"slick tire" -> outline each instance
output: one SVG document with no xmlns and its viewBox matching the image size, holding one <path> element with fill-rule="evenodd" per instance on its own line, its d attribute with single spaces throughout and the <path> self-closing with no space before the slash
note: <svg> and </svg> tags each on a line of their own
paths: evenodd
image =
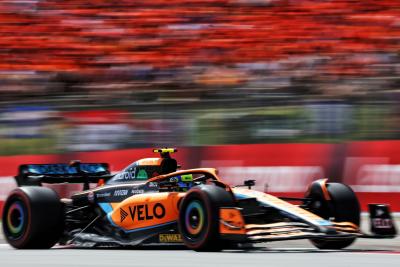
<svg viewBox="0 0 400 267">
<path fill-rule="evenodd" d="M 189 248 L 198 251 L 218 251 L 223 249 L 225 245 L 219 234 L 219 211 L 220 207 L 234 207 L 233 196 L 222 188 L 211 185 L 201 185 L 193 188 L 189 191 L 180 204 L 179 213 L 178 225 L 184 244 Z"/>
<path fill-rule="evenodd" d="M 9 195 L 4 205 L 2 217 L 3 224 L 2 225 L 5 238 L 9 244 L 15 248 L 22 249 L 43 249 L 50 248 L 56 244 L 62 235 L 64 220 L 63 206 L 56 192 L 48 188 L 33 186 L 15 188 Z"/>
<path fill-rule="evenodd" d="M 334 218 L 334 222 L 351 222 L 358 226 L 360 225 L 360 205 L 356 195 L 350 187 L 344 184 L 338 183 L 327 183 L 327 189 L 331 199 L 331 201 L 324 200 L 316 188 L 312 189 L 307 197 L 312 199 L 311 210 L 316 214 L 326 219 Z M 356 239 L 352 237 L 343 239 L 335 240 L 311 239 L 313 245 L 320 249 L 342 249 L 351 245 Z"/>
</svg>

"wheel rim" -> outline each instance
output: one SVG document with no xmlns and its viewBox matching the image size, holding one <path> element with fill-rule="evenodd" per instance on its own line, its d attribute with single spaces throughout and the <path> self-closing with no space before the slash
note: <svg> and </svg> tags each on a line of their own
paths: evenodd
<svg viewBox="0 0 400 267">
<path fill-rule="evenodd" d="M 204 211 L 203 207 L 199 201 L 192 201 L 187 207 L 185 214 L 185 224 L 187 232 L 191 235 L 195 236 L 199 234 L 203 228 L 205 220 Z"/>
<path fill-rule="evenodd" d="M 11 204 L 8 210 L 7 215 L 7 220 L 6 224 L 9 231 L 10 236 L 15 239 L 21 237 L 24 231 L 24 224 L 26 215 L 24 210 L 23 205 L 20 201 L 15 201 L 15 202 Z"/>
</svg>

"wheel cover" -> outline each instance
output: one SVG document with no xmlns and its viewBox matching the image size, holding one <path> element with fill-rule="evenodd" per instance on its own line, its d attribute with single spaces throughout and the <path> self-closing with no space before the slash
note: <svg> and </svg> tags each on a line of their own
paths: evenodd
<svg viewBox="0 0 400 267">
<path fill-rule="evenodd" d="M 10 206 L 7 212 L 7 219 L 6 224 L 11 238 L 16 239 L 20 238 L 23 235 L 25 226 L 25 222 L 26 214 L 22 202 L 18 200 L 18 201 L 13 202 Z"/>
<path fill-rule="evenodd" d="M 188 233 L 191 235 L 195 236 L 200 234 L 204 226 L 205 222 L 205 218 L 204 209 L 200 202 L 196 200 L 191 202 L 190 202 L 186 209 L 185 214 L 185 227 Z"/>
</svg>

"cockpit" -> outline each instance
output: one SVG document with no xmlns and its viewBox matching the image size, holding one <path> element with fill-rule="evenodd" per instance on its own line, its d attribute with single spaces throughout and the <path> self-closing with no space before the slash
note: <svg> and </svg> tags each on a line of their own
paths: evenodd
<svg viewBox="0 0 400 267">
<path fill-rule="evenodd" d="M 136 161 L 117 174 L 106 183 L 109 184 L 132 183 L 138 182 L 142 182 L 159 175 L 166 174 L 174 172 L 178 169 L 178 165 L 175 159 L 171 158 L 170 154 L 178 151 L 173 148 L 163 148 L 161 149 L 154 149 L 153 152 L 156 153 L 160 153 L 161 158 L 147 158 Z"/>
</svg>

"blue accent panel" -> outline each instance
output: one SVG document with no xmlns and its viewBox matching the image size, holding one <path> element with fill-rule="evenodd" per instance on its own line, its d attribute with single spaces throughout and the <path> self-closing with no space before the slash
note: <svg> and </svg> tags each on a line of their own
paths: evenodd
<svg viewBox="0 0 400 267">
<path fill-rule="evenodd" d="M 162 224 L 155 225 L 147 227 L 135 229 L 133 230 L 124 230 L 124 232 L 129 233 L 136 232 L 144 230 L 156 228 L 164 226 L 171 225 L 177 222 L 175 221 L 171 221 L 173 222 L 169 222 Z"/>
<path fill-rule="evenodd" d="M 235 197 L 238 199 L 254 198 L 252 196 L 248 196 L 243 194 L 238 193 L 234 193 Z"/>
<path fill-rule="evenodd" d="M 78 174 L 78 168 L 71 166 L 67 164 L 30 164 L 25 166 L 28 173 L 42 175 L 74 175 Z M 80 163 L 80 170 L 88 174 L 94 175 L 103 173 L 108 171 L 107 167 L 103 164 L 97 163 Z"/>
<path fill-rule="evenodd" d="M 323 226 L 332 226 L 333 225 L 330 221 L 324 220 L 321 220 L 317 221 L 318 225 Z"/>
<path fill-rule="evenodd" d="M 107 218 L 108 220 L 111 224 L 113 226 L 117 228 L 121 229 L 125 231 L 124 229 L 114 223 L 111 217 L 111 212 L 107 214 Z"/>
<path fill-rule="evenodd" d="M 107 214 L 112 212 L 113 210 L 110 204 L 111 203 L 98 203 L 98 205 L 102 208 L 105 213 L 107 213 Z"/>
</svg>

